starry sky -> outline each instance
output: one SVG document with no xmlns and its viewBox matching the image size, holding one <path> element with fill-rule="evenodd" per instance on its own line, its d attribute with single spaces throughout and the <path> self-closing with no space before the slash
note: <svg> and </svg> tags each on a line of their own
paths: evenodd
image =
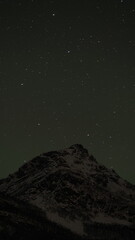
<svg viewBox="0 0 135 240">
<path fill-rule="evenodd" d="M 135 28 L 135 4 L 134 0 L 41 0 L 0 0 L 0 117 L 0 178 L 5 177 L 14 171 L 25 162 L 44 152 L 62 149 L 76 143 L 82 144 L 89 152 L 95 156 L 98 162 L 103 164 L 110 168 L 114 168 L 119 175 L 131 182 L 135 183 L 134 169 L 135 167 L 135 152 L 134 148 L 135 138 Z"/>
</svg>

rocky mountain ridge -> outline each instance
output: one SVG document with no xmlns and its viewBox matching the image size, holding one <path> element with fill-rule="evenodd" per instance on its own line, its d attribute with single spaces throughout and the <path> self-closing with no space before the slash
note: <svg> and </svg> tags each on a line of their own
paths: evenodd
<svg viewBox="0 0 135 240">
<path fill-rule="evenodd" d="M 89 236 L 89 226 L 92 224 L 115 224 L 134 227 L 135 225 L 135 186 L 120 177 L 113 169 L 109 169 L 98 163 L 94 157 L 88 153 L 88 152 L 81 144 L 74 144 L 68 148 L 58 151 L 53 151 L 46 153 L 40 155 L 25 164 L 16 172 L 5 179 L 0 180 L 0 192 L 5 193 L 36 206 L 46 213 L 47 218 L 52 221 L 59 224 L 64 227 L 81 236 Z"/>
</svg>

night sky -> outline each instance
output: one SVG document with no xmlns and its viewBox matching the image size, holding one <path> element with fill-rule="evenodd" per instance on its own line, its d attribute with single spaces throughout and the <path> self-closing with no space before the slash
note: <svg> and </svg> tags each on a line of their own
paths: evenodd
<svg viewBox="0 0 135 240">
<path fill-rule="evenodd" d="M 5 177 L 14 171 L 25 162 L 42 153 L 53 150 L 58 150 L 69 146 L 75 143 L 81 144 L 88 149 L 89 153 L 94 155 L 98 162 L 104 164 L 108 167 L 113 167 L 119 175 L 135 184 L 134 168 L 135 170 L 135 136 L 135 0 L 28 0 L 0 0 L 0 178 Z"/>
</svg>

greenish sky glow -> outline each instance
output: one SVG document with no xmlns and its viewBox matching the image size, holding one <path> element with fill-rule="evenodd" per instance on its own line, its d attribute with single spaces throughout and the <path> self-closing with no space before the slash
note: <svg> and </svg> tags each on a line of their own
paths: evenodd
<svg viewBox="0 0 135 240">
<path fill-rule="evenodd" d="M 105 164 L 108 168 L 113 167 L 119 175 L 135 184 L 135 176 L 134 172 L 135 164 L 135 126 L 134 128 L 135 119 L 135 2 L 126 0 L 120 1 L 90 0 L 83 1 L 47 0 L 43 1 L 33 0 L 0 0 L 0 107 L 1 111 L 0 124 L 0 178 L 4 177 L 11 173 L 24 163 L 42 152 L 53 150 L 58 150 L 76 143 L 82 144 L 88 151 L 94 155 L 98 162 Z"/>
</svg>

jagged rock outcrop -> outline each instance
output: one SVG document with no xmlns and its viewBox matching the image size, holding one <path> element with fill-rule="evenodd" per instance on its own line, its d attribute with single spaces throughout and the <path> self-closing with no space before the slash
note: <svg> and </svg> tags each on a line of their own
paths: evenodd
<svg viewBox="0 0 135 240">
<path fill-rule="evenodd" d="M 89 228 L 91 224 L 117 224 L 123 226 L 130 226 L 134 229 L 135 221 L 135 186 L 120 177 L 114 170 L 106 168 L 106 167 L 98 163 L 94 157 L 88 153 L 88 152 L 81 144 L 75 144 L 63 150 L 44 153 L 26 163 L 16 172 L 5 179 L 0 180 L 0 192 L 8 194 L 12 197 L 12 196 L 37 206 L 45 212 L 48 219 L 61 225 L 69 229 L 75 233 L 86 236 L 89 235 Z"/>
</svg>

